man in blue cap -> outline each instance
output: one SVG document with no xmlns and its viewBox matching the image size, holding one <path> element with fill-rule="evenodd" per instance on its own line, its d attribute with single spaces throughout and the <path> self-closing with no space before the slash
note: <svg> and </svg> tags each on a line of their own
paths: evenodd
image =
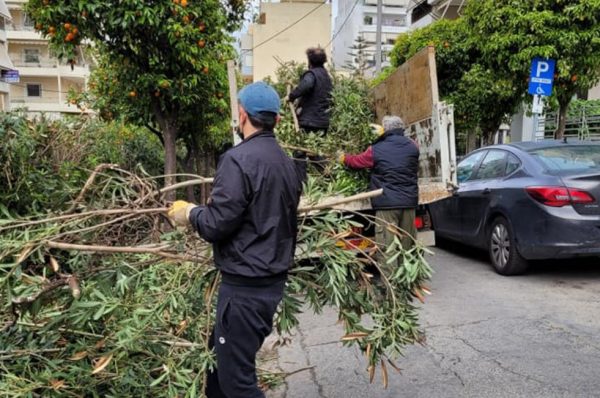
<svg viewBox="0 0 600 398">
<path fill-rule="evenodd" d="M 217 370 L 208 375 L 206 394 L 210 398 L 252 398 L 265 397 L 258 387 L 255 364 L 256 355 L 266 336 L 271 332 L 274 314 L 282 298 L 289 268 L 293 262 L 297 231 L 297 209 L 301 193 L 303 176 L 276 141 L 273 130 L 279 119 L 280 99 L 273 88 L 261 81 L 247 86 L 239 92 L 239 130 L 244 140 L 221 157 L 216 174 L 210 200 L 208 206 L 198 206 L 182 201 L 175 202 L 168 212 L 170 218 L 178 225 L 189 225 L 213 246 L 215 264 L 221 273 L 222 281 L 218 294 L 216 319 L 212 339 L 217 359 Z"/>
</svg>

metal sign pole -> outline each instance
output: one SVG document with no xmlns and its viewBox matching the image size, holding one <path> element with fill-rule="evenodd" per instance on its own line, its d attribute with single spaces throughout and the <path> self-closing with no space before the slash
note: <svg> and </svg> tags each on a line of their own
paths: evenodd
<svg viewBox="0 0 600 398">
<path fill-rule="evenodd" d="M 236 65 L 234 60 L 228 60 L 227 64 L 229 87 L 230 100 L 231 116 L 231 125 L 233 138 L 233 142 L 234 146 L 239 144 L 241 141 L 236 132 L 236 130 L 239 124 L 238 101 L 237 96 L 237 88 L 236 69 Z"/>
</svg>

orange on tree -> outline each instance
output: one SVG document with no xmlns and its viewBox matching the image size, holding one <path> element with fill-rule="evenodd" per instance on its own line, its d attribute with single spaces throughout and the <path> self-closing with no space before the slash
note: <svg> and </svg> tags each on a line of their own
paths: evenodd
<svg viewBox="0 0 600 398">
<path fill-rule="evenodd" d="M 200 48 L 204 48 L 206 44 L 206 41 L 203 39 L 202 39 L 197 42 L 199 43 L 197 43 Z"/>
<path fill-rule="evenodd" d="M 204 32 L 206 29 L 206 24 L 203 22 L 201 22 L 198 27 L 200 31 L 200 32 Z"/>
<path fill-rule="evenodd" d="M 64 40 L 67 42 L 72 42 L 75 37 L 73 33 L 68 33 L 65 38 Z"/>
<path fill-rule="evenodd" d="M 68 22 L 64 24 L 65 31 L 66 30 L 70 30 L 72 26 L 70 22 L 69 24 Z"/>
<path fill-rule="evenodd" d="M 180 0 L 181 6 L 183 7 L 187 7 L 188 3 L 188 0 Z"/>
<path fill-rule="evenodd" d="M 204 74 L 208 74 L 209 72 L 209 67 L 207 66 L 205 66 L 202 71 Z"/>
<path fill-rule="evenodd" d="M 130 91 L 129 93 L 129 97 L 133 97 L 132 98 L 137 96 L 137 95 L 136 91 Z"/>
</svg>

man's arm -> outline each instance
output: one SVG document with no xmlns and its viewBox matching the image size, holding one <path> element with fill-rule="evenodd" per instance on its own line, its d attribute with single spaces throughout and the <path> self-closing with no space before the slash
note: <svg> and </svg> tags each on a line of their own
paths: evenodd
<svg viewBox="0 0 600 398">
<path fill-rule="evenodd" d="M 343 164 L 350 168 L 356 169 L 373 168 L 374 166 L 373 151 L 372 146 L 369 146 L 366 151 L 360 154 L 356 155 L 350 155 L 348 154 L 344 155 L 344 159 Z"/>
<path fill-rule="evenodd" d="M 191 210 L 189 220 L 191 224 L 205 240 L 212 243 L 226 239 L 240 227 L 244 214 L 250 201 L 250 186 L 246 180 L 239 164 L 229 155 L 225 154 L 217 171 L 209 204 L 204 207 L 197 207 Z"/>
<path fill-rule="evenodd" d="M 290 93 L 289 98 L 290 101 L 293 101 L 300 97 L 304 96 L 312 90 L 313 90 L 316 81 L 313 73 L 306 73 L 302 78 L 298 86 Z"/>
</svg>

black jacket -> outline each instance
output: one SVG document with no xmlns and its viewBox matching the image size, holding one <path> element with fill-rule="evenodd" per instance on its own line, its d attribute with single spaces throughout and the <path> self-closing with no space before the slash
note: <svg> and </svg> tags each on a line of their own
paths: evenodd
<svg viewBox="0 0 600 398">
<path fill-rule="evenodd" d="M 293 162 L 279 146 L 272 132 L 260 132 L 250 137 L 224 154 L 219 163 L 214 182 L 209 204 L 205 207 L 196 207 L 190 214 L 190 222 L 203 238 L 213 244 L 214 258 L 216 266 L 223 274 L 223 280 L 228 276 L 259 279 L 285 275 L 292 263 L 296 244 L 297 224 L 297 209 L 302 187 L 301 178 Z"/>
<path fill-rule="evenodd" d="M 372 205 L 374 209 L 412 208 L 417 206 L 419 193 L 418 186 L 419 152 L 417 145 L 410 139 L 404 136 L 404 129 L 395 129 L 388 131 L 372 145 L 374 166 L 371 175 L 371 189 L 383 188 L 383 195 L 372 199 Z"/>
<path fill-rule="evenodd" d="M 298 86 L 290 94 L 290 100 L 294 101 L 298 98 L 300 98 L 299 108 L 301 108 L 301 112 L 298 117 L 300 126 L 302 127 L 327 130 L 329 126 L 331 102 L 332 81 L 327 71 L 322 67 L 315 67 L 304 73 Z"/>
</svg>

